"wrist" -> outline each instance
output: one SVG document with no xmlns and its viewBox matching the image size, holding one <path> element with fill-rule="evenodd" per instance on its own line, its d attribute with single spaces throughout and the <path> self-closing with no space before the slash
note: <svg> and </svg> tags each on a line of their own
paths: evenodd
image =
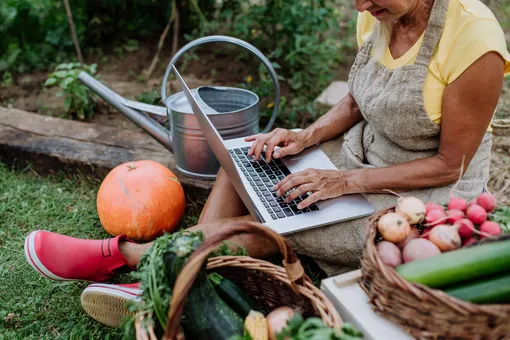
<svg viewBox="0 0 510 340">
<path fill-rule="evenodd" d="M 316 130 L 314 127 L 311 126 L 299 132 L 298 133 L 301 139 L 303 140 L 305 148 L 307 148 L 320 142 L 320 140 L 317 135 Z"/>
<path fill-rule="evenodd" d="M 355 169 L 357 170 L 352 170 L 344 172 L 345 179 L 345 183 L 344 194 L 354 194 L 368 192 L 370 191 L 368 184 L 367 177 L 368 179 L 367 173 L 368 169 Z"/>
</svg>

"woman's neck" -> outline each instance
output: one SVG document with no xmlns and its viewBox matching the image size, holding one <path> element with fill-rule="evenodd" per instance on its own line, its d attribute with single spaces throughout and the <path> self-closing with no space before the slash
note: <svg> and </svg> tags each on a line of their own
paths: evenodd
<svg viewBox="0 0 510 340">
<path fill-rule="evenodd" d="M 428 22 L 433 4 L 435 0 L 416 0 L 408 13 L 398 19 L 393 26 L 393 30 L 400 32 L 414 33 L 420 32 L 420 35 L 426 27 Z"/>
</svg>

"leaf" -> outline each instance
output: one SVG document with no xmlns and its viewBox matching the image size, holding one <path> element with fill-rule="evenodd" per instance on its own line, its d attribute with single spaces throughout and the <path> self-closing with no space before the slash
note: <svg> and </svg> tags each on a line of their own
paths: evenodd
<svg viewBox="0 0 510 340">
<path fill-rule="evenodd" d="M 65 78 L 67 75 L 67 71 L 60 70 L 62 71 L 58 71 L 54 73 L 54 76 L 58 78 Z"/>
<path fill-rule="evenodd" d="M 55 69 L 56 70 L 66 70 L 70 69 L 72 64 L 66 63 L 61 63 L 63 64 L 59 64 Z"/>
<path fill-rule="evenodd" d="M 72 104 L 72 97 L 70 96 L 66 96 L 64 100 L 64 108 L 68 113 L 71 108 Z"/>
<path fill-rule="evenodd" d="M 45 81 L 44 86 L 50 86 L 54 85 L 57 81 L 57 79 L 52 77 L 49 78 Z"/>
<path fill-rule="evenodd" d="M 96 73 L 97 68 L 97 64 L 92 64 L 89 69 L 89 70 L 92 75 Z"/>
<path fill-rule="evenodd" d="M 69 77 L 65 78 L 60 84 L 60 88 L 61 86 L 64 90 L 65 89 L 75 80 L 71 77 Z"/>
</svg>

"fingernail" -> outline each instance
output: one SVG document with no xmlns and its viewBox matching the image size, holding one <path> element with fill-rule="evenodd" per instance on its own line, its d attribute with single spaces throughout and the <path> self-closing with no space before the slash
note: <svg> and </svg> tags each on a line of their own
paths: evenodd
<svg viewBox="0 0 510 340">
<path fill-rule="evenodd" d="M 298 204 L 297 207 L 297 208 L 301 210 L 302 208 L 303 210 L 303 205 L 302 204 Z"/>
<path fill-rule="evenodd" d="M 278 191 L 276 192 L 277 196 L 281 196 L 281 195 L 280 191 Z"/>
<path fill-rule="evenodd" d="M 273 158 L 279 158 L 279 153 L 278 152 L 274 152 L 273 154 Z"/>
</svg>

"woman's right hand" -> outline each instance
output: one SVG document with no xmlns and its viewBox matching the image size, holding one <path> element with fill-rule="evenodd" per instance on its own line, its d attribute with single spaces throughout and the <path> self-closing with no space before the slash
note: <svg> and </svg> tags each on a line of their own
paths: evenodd
<svg viewBox="0 0 510 340">
<path fill-rule="evenodd" d="M 307 141 L 301 133 L 278 128 L 267 134 L 259 134 L 247 137 L 245 141 L 249 142 L 254 141 L 249 151 L 248 156 L 253 156 L 255 160 L 259 160 L 260 155 L 266 145 L 266 162 L 270 162 L 272 158 L 276 159 L 284 157 L 284 156 L 297 154 L 307 147 Z M 274 150 L 276 146 L 281 147 L 275 151 Z"/>
</svg>

